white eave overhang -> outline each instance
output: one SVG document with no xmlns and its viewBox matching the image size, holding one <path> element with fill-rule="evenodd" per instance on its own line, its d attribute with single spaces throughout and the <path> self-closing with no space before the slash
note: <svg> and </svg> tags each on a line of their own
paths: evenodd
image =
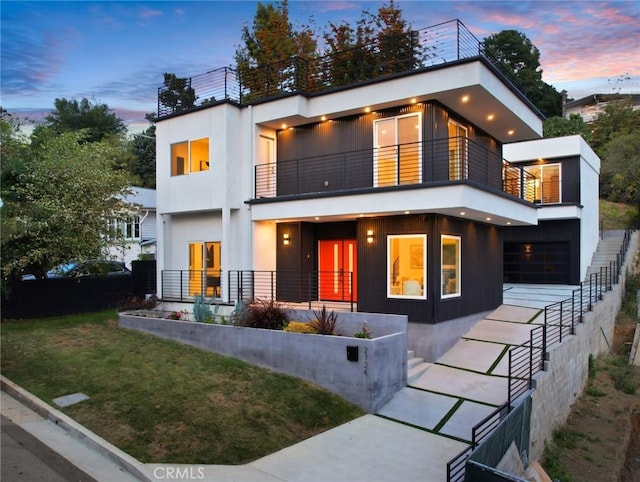
<svg viewBox="0 0 640 482">
<path fill-rule="evenodd" d="M 512 142 L 542 138 L 542 119 L 540 114 L 500 76 L 482 60 L 477 58 L 427 69 L 392 78 L 378 79 L 352 87 L 311 96 L 294 95 L 253 105 L 253 123 L 276 129 L 319 122 L 324 118 L 329 119 L 364 113 L 366 109 L 374 111 L 412 103 L 436 101 L 468 120 L 501 142 Z"/>
<path fill-rule="evenodd" d="M 415 214 L 439 214 L 501 226 L 534 225 L 538 223 L 537 206 L 506 195 L 499 195 L 464 184 L 456 184 L 436 187 L 380 192 L 358 193 L 327 197 L 313 197 L 272 202 L 255 203 L 251 205 L 251 217 L 253 221 L 298 221 L 321 222 L 352 220 L 364 217 Z"/>
</svg>

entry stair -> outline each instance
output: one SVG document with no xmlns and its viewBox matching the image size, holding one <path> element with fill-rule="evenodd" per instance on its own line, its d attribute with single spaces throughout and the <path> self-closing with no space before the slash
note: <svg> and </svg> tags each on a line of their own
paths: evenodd
<svg viewBox="0 0 640 482">
<path fill-rule="evenodd" d="M 407 360 L 407 385 L 419 378 L 426 370 L 432 366 L 432 364 L 425 362 L 423 358 L 416 357 L 414 350 L 409 350 Z"/>
<path fill-rule="evenodd" d="M 592 258 L 591 263 L 587 270 L 585 281 L 588 281 L 591 274 L 600 272 L 601 268 L 608 267 L 610 266 L 610 262 L 615 261 L 617 255 L 620 251 L 624 237 L 624 233 L 621 231 L 606 231 L 604 237 L 599 241 L 597 249 Z"/>
</svg>

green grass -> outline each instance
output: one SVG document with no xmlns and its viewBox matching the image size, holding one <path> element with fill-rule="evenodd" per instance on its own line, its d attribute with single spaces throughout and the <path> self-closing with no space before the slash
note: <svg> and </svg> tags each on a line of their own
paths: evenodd
<svg viewBox="0 0 640 482">
<path fill-rule="evenodd" d="M 76 420 L 134 457 L 144 462 L 220 464 L 242 464 L 269 454 L 362 415 L 359 408 L 317 386 L 293 377 L 278 374 L 240 361 L 148 335 L 119 328 L 115 311 L 42 320 L 2 321 L 1 358 L 3 375 L 50 404 L 57 397 L 77 392 L 86 393 L 91 399 L 61 410 Z"/>
</svg>

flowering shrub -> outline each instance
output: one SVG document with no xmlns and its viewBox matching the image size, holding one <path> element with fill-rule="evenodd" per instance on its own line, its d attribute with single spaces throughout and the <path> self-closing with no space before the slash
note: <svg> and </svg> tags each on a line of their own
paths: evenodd
<svg viewBox="0 0 640 482">
<path fill-rule="evenodd" d="M 373 331 L 369 329 L 369 328 L 366 321 L 364 321 L 361 330 L 355 333 L 354 332 L 354 337 L 359 338 L 367 339 L 371 339 L 373 335 Z"/>
<path fill-rule="evenodd" d="M 172 320 L 184 320 L 188 319 L 188 313 L 185 309 L 181 311 L 173 311 L 165 318 Z"/>
</svg>

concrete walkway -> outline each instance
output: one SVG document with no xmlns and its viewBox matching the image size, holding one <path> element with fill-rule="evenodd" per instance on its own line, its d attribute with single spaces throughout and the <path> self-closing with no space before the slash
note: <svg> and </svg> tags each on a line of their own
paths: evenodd
<svg viewBox="0 0 640 482">
<path fill-rule="evenodd" d="M 82 460 L 90 460 L 89 467 L 80 459 L 77 466 L 99 481 L 153 480 L 190 480 L 250 482 L 293 481 L 417 481 L 444 482 L 446 478 L 446 464 L 470 444 L 472 427 L 483 419 L 507 400 L 507 354 L 510 347 L 526 341 L 532 328 L 542 322 L 542 308 L 546 305 L 569 298 L 574 287 L 541 285 L 505 285 L 504 304 L 481 320 L 418 378 L 400 392 L 375 415 L 367 415 L 248 464 L 240 466 L 143 464 L 125 454 L 26 392 L 2 393 L 2 413 L 34 434 L 47 432 L 48 445 L 61 453 L 69 454 L 79 449 L 77 445 L 85 445 L 85 450 L 93 450 L 93 456 L 81 455 Z M 32 420 L 34 407 L 48 419 Z M 62 426 L 72 427 L 71 432 L 60 429 L 59 419 L 63 420 Z"/>
</svg>

